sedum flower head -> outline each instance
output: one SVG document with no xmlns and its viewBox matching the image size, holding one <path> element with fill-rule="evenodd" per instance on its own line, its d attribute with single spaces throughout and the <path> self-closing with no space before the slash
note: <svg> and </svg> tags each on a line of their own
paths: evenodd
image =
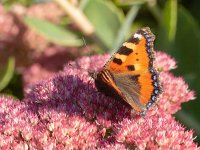
<svg viewBox="0 0 200 150">
<path fill-rule="evenodd" d="M 163 72 L 170 71 L 171 69 L 175 69 L 177 66 L 176 67 L 176 63 L 175 59 L 172 58 L 167 54 L 163 52 L 159 52 L 161 51 L 157 52 L 156 51 L 155 56 L 156 60 L 155 58 L 155 64 L 157 67 L 157 69 Z"/>
<path fill-rule="evenodd" d="M 95 87 L 93 81 L 86 70 L 97 70 L 101 68 L 109 57 L 108 55 L 102 56 L 84 57 L 76 61 L 71 63 L 73 67 L 66 65 L 63 71 L 48 79 L 32 85 L 25 89 L 26 95 L 22 102 L 16 101 L 9 97 L 0 96 L 0 147 L 6 149 L 15 147 L 18 149 L 100 149 L 104 150 L 107 149 L 186 149 L 199 149 L 194 142 L 193 131 L 188 131 L 172 117 L 173 113 L 180 109 L 180 104 L 194 98 L 194 92 L 189 90 L 183 79 L 172 75 L 168 71 L 175 66 L 174 60 L 164 53 L 156 53 L 157 66 L 161 69 L 160 79 L 164 93 L 160 95 L 158 104 L 150 109 L 144 117 L 138 115 L 132 116 L 130 107 L 112 98 L 99 93 Z M 181 92 L 183 94 L 176 94 Z"/>
</svg>

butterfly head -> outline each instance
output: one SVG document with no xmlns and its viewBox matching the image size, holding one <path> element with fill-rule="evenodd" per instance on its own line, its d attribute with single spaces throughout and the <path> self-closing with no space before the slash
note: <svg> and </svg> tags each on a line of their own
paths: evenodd
<svg viewBox="0 0 200 150">
<path fill-rule="evenodd" d="M 93 78 L 94 80 L 98 78 L 97 77 L 98 72 L 93 70 L 89 70 L 88 72 L 89 76 Z"/>
</svg>

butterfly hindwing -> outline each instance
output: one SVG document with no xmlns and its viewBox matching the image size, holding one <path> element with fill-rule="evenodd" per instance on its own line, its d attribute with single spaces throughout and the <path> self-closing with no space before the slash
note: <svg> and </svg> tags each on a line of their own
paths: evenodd
<svg viewBox="0 0 200 150">
<path fill-rule="evenodd" d="M 113 79 L 115 82 L 121 93 L 123 100 L 124 100 L 137 111 L 139 111 L 145 109 L 145 104 L 140 103 L 139 98 L 140 100 L 140 94 L 141 86 L 139 84 L 139 75 L 134 75 L 134 76 L 130 74 L 113 74 Z"/>
</svg>

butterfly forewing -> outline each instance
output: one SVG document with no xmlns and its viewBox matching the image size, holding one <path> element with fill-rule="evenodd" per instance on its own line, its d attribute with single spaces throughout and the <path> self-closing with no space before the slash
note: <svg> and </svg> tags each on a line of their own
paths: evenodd
<svg viewBox="0 0 200 150">
<path fill-rule="evenodd" d="M 130 105 L 138 112 L 142 112 L 149 108 L 151 104 L 155 102 L 157 97 L 161 90 L 158 78 L 158 74 L 153 65 L 154 57 L 153 43 L 155 38 L 148 27 L 138 30 L 128 41 L 124 42 L 120 49 L 115 53 L 105 65 L 102 71 L 98 73 L 98 77 L 95 82 L 98 90 L 100 86 L 102 91 L 105 93 L 109 93 L 110 91 L 125 101 Z"/>
</svg>

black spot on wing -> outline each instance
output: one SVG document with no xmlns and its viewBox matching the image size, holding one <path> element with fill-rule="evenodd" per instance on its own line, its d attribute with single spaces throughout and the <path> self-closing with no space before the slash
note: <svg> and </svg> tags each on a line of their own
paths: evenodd
<svg viewBox="0 0 200 150">
<path fill-rule="evenodd" d="M 133 50 L 126 47 L 127 46 L 122 46 L 117 53 L 121 55 L 127 55 L 127 56 L 133 52 Z"/>
<path fill-rule="evenodd" d="M 127 67 L 129 71 L 134 71 L 135 69 L 134 65 L 128 65 Z"/>
<path fill-rule="evenodd" d="M 127 41 L 135 44 L 139 44 L 140 41 L 139 38 L 136 38 L 132 37 Z"/>
<path fill-rule="evenodd" d="M 131 76 L 131 79 L 135 81 L 138 81 L 138 78 L 141 76 L 139 75 L 135 75 Z"/>
<path fill-rule="evenodd" d="M 119 65 L 123 64 L 122 63 L 122 60 L 117 58 L 115 58 L 114 57 L 113 62 Z"/>
</svg>

